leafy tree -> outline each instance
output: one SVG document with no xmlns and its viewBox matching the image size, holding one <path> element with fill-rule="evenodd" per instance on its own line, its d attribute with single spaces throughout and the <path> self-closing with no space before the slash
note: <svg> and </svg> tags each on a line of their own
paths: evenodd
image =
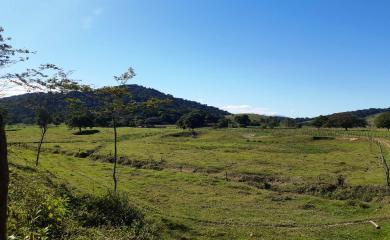
<svg viewBox="0 0 390 240">
<path fill-rule="evenodd" d="M 190 129 L 195 134 L 194 129 L 197 128 L 203 127 L 205 124 L 205 115 L 202 114 L 198 111 L 193 111 L 184 115 L 178 120 L 177 125 L 179 127 L 183 129 Z"/>
<path fill-rule="evenodd" d="M 381 114 L 375 119 L 375 123 L 376 127 L 381 128 L 386 128 L 389 132 L 390 130 L 390 112 L 386 112 Z"/>
<path fill-rule="evenodd" d="M 79 134 L 83 133 L 82 132 L 82 128 L 92 128 L 94 125 L 94 117 L 92 113 L 90 112 L 85 112 L 87 113 L 78 114 L 74 114 L 69 117 L 67 121 L 67 125 L 71 128 L 76 128 L 79 130 Z"/>
<path fill-rule="evenodd" d="M 241 126 L 239 127 L 244 127 L 244 128 L 248 126 L 249 124 L 250 126 L 251 121 L 248 115 L 246 114 L 242 114 L 244 115 L 236 115 L 234 118 L 234 120 Z"/>
<path fill-rule="evenodd" d="M 330 116 L 328 121 L 327 126 L 333 127 L 337 127 L 344 128 L 347 132 L 348 130 L 348 129 L 356 127 L 366 127 L 367 123 L 364 119 L 361 119 L 357 117 L 350 113 L 341 113 L 339 114 L 335 114 L 331 116 Z"/>
<path fill-rule="evenodd" d="M 329 120 L 329 117 L 321 115 L 313 119 L 312 123 L 311 124 L 315 127 L 319 129 L 320 128 L 326 125 Z"/>
<path fill-rule="evenodd" d="M 94 117 L 92 113 L 86 108 L 85 103 L 83 103 L 80 99 L 74 98 L 67 98 L 69 113 L 66 123 L 70 128 L 75 128 L 79 129 L 79 133 L 81 134 L 82 130 L 82 128 L 86 128 L 88 127 L 92 128 L 94 125 Z"/>
</svg>

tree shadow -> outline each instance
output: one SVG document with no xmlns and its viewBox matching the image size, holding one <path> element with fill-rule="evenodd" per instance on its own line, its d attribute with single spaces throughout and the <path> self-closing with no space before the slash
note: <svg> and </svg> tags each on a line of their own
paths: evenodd
<svg viewBox="0 0 390 240">
<path fill-rule="evenodd" d="M 80 132 L 76 132 L 72 134 L 76 135 L 90 135 L 95 134 L 100 132 L 99 130 L 93 129 L 91 130 L 83 130 Z"/>
</svg>

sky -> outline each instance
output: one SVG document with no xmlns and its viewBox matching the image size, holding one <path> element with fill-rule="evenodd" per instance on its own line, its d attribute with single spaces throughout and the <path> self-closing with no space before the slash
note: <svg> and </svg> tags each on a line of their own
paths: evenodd
<svg viewBox="0 0 390 240">
<path fill-rule="evenodd" d="M 183 98 L 222 108 L 234 113 L 254 113 L 295 117 L 311 117 L 323 114 L 376 107 L 390 107 L 390 1 L 382 0 L 174 0 L 0 0 L 0 24 L 5 30 L 5 35 L 12 37 L 13 46 L 37 51 L 28 62 L 1 71 L 18 71 L 23 68 L 37 66 L 43 63 L 54 63 L 66 69 L 75 71 L 72 76 L 96 87 L 116 84 L 112 76 L 121 74 L 131 65 L 138 75 L 130 82 L 152 88 Z"/>
</svg>

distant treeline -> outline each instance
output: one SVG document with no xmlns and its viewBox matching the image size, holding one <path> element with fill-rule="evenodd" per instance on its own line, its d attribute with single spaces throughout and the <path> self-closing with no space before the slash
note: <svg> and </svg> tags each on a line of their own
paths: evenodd
<svg viewBox="0 0 390 240">
<path fill-rule="evenodd" d="M 36 115 L 35 109 L 42 108 L 46 109 L 52 117 L 53 123 L 64 123 L 68 121 L 72 121 L 73 116 L 69 116 L 69 99 L 79 99 L 85 109 L 83 116 L 84 120 L 89 122 L 93 121 L 93 125 L 105 127 L 111 125 L 111 119 L 110 115 L 101 110 L 102 104 L 94 91 L 89 93 L 81 92 L 71 92 L 66 94 L 52 93 L 31 93 L 15 96 L 0 99 L 0 108 L 7 110 L 7 120 L 9 124 L 21 123 L 30 124 L 35 123 Z M 160 105 L 153 109 L 147 108 L 136 108 L 131 111 L 127 115 L 121 116 L 119 124 L 122 126 L 140 126 L 166 124 L 174 124 L 184 115 L 193 111 L 197 111 L 203 114 L 208 122 L 217 122 L 219 118 L 229 114 L 228 112 L 196 102 L 173 97 L 172 95 L 162 93 L 156 90 L 136 85 L 125 85 L 129 92 L 128 103 L 133 102 L 146 102 L 152 99 L 159 99 L 170 100 L 167 104 Z"/>
<path fill-rule="evenodd" d="M 297 118 L 295 119 L 286 117 L 276 116 L 268 116 L 253 114 L 241 114 L 224 116 L 219 118 L 211 118 L 203 113 L 198 111 L 193 111 L 182 116 L 177 122 L 177 126 L 184 129 L 193 129 L 208 126 L 212 126 L 216 128 L 226 128 L 230 127 L 234 128 L 241 127 L 260 127 L 265 129 L 268 128 L 272 129 L 277 127 L 292 128 L 297 128 L 302 127 L 304 123 L 310 120 L 305 118 Z"/>
</svg>

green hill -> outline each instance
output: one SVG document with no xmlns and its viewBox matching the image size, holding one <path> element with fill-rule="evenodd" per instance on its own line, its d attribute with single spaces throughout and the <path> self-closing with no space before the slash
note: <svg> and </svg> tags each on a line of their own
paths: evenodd
<svg viewBox="0 0 390 240">
<path fill-rule="evenodd" d="M 8 114 L 9 123 L 34 123 L 34 106 L 41 105 L 54 115 L 59 117 L 62 121 L 65 118 L 67 105 L 66 98 L 78 98 L 86 103 L 87 107 L 92 111 L 99 109 L 100 105 L 99 101 L 94 97 L 94 92 L 90 93 L 72 92 L 64 95 L 56 93 L 29 93 L 0 99 L 0 105 L 7 110 Z M 220 117 L 230 113 L 214 107 L 205 105 L 197 102 L 173 97 L 172 95 L 163 93 L 154 89 L 136 85 L 126 85 L 132 100 L 138 102 L 145 102 L 152 98 L 163 99 L 169 99 L 170 103 L 152 110 L 142 111 L 138 111 L 123 119 L 123 125 L 128 125 L 133 121 L 140 119 L 144 120 L 153 119 L 156 124 L 173 124 L 184 114 L 195 110 L 204 112 L 205 114 Z"/>
</svg>

